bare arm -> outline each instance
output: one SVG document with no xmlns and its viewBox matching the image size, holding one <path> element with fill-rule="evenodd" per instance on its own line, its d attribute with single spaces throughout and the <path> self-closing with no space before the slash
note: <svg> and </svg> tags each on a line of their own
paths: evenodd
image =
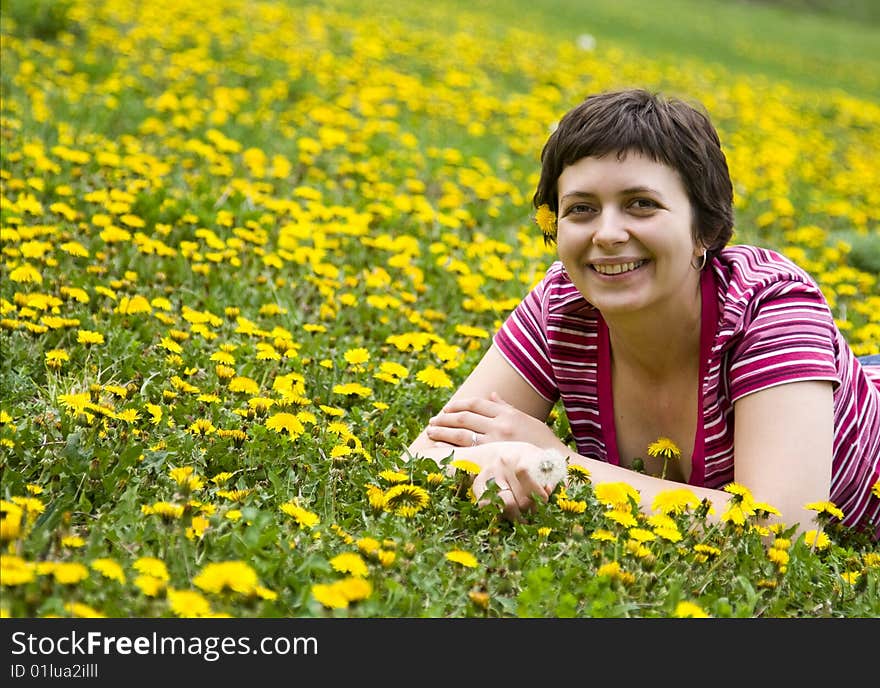
<svg viewBox="0 0 880 688">
<path fill-rule="evenodd" d="M 554 486 L 537 484 L 531 477 L 532 469 L 545 455 L 546 448 L 554 448 L 589 470 L 593 482 L 625 482 L 639 491 L 642 508 L 649 508 L 659 492 L 683 487 L 680 483 L 649 476 L 574 453 L 557 438 L 544 422 L 553 405 L 528 385 L 493 346 L 444 408 L 449 409 L 439 427 L 430 424 L 411 445 L 408 452 L 440 460 L 454 451 L 456 458 L 471 460 L 483 469 L 474 482 L 474 494 L 479 498 L 491 478 L 504 490 L 505 516 L 515 519 L 531 507 L 533 494 L 546 500 Z M 805 504 L 829 499 L 833 434 L 832 384 L 822 381 L 806 381 L 782 385 L 749 395 L 735 403 L 735 481 L 749 489 L 755 499 L 779 510 L 784 525 L 800 524 L 800 532 L 812 528 L 813 513 L 803 508 Z M 506 437 L 503 429 L 510 426 L 494 417 L 484 443 L 473 446 L 469 438 L 485 421 L 488 406 L 505 402 L 493 398 L 493 392 L 516 411 L 517 435 Z M 714 508 L 710 520 L 719 521 L 732 495 L 724 490 L 687 486 L 700 499 L 708 499 Z"/>
<path fill-rule="evenodd" d="M 452 448 L 473 446 L 473 432 L 478 432 L 478 442 L 483 445 L 503 439 L 524 441 L 551 446 L 555 439 L 561 451 L 566 449 L 545 423 L 553 404 L 539 395 L 503 357 L 493 344 L 468 377 L 447 403 L 445 409 L 451 409 L 445 425 L 440 426 L 429 424 L 409 446 L 408 451 L 411 456 L 418 455 L 438 459 L 448 456 Z M 493 433 L 484 432 L 487 428 L 474 425 L 475 413 L 466 409 L 504 402 L 518 414 L 517 435 L 501 437 L 497 430 Z M 502 402 L 492 402 L 493 392 Z"/>
<path fill-rule="evenodd" d="M 833 392 L 831 383 L 824 381 L 805 381 L 781 385 L 746 396 L 735 403 L 735 481 L 749 488 L 756 500 L 765 502 L 782 512 L 782 521 L 789 525 L 799 522 L 801 531 L 812 529 L 814 513 L 803 508 L 806 503 L 829 500 L 831 480 L 833 445 Z"/>
</svg>

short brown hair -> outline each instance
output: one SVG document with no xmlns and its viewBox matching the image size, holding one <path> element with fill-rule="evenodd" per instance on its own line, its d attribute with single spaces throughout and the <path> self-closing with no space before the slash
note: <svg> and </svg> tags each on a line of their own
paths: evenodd
<svg viewBox="0 0 880 688">
<path fill-rule="evenodd" d="M 558 213 L 558 179 L 564 168 L 585 157 L 600 157 L 614 153 L 622 160 L 628 152 L 636 152 L 674 169 L 681 177 L 694 211 L 693 237 L 711 253 L 721 249 L 731 238 L 734 224 L 733 189 L 725 156 L 721 149 L 719 137 L 707 114 L 682 100 L 662 97 L 639 88 L 592 95 L 564 115 L 544 146 L 541 156 L 541 175 L 533 200 L 535 208 L 545 204 Z"/>
</svg>

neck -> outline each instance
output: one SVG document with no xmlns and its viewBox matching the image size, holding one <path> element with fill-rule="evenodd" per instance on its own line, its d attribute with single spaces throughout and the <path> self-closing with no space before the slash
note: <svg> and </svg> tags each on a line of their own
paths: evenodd
<svg viewBox="0 0 880 688">
<path fill-rule="evenodd" d="M 661 307 L 654 307 L 648 311 L 605 317 L 614 364 L 623 363 L 647 378 L 661 379 L 692 368 L 699 363 L 700 350 L 702 299 L 698 280 L 697 288 L 686 297 L 670 301 Z"/>
</svg>

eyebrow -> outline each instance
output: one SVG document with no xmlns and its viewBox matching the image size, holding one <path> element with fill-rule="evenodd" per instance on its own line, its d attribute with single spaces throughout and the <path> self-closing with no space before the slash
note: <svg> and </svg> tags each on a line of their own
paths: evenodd
<svg viewBox="0 0 880 688">
<path fill-rule="evenodd" d="M 636 186 L 627 188 L 621 191 L 621 195 L 631 195 L 641 193 L 649 193 L 662 198 L 663 196 L 660 191 L 650 187 L 644 186 Z M 584 191 L 571 191 L 562 196 L 560 200 L 563 201 L 569 198 L 590 198 L 595 196 L 595 194 Z"/>
</svg>

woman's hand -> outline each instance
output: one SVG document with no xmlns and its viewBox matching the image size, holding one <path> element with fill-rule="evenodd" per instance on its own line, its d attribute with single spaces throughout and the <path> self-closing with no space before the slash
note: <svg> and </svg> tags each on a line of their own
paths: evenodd
<svg viewBox="0 0 880 688">
<path fill-rule="evenodd" d="M 437 415 L 430 419 L 426 432 L 431 440 L 461 447 L 475 446 L 491 442 L 525 442 L 545 448 L 560 446 L 561 442 L 544 422 L 519 410 L 492 391 L 489 398 L 470 397 L 450 401 Z"/>
<path fill-rule="evenodd" d="M 483 468 L 475 478 L 472 487 L 481 508 L 489 503 L 489 499 L 480 499 L 492 482 L 497 486 L 499 498 L 504 502 L 503 515 L 510 520 L 522 519 L 523 515 L 534 510 L 538 500 L 547 502 L 555 487 L 567 474 L 567 466 L 565 458 L 557 452 L 521 442 L 507 442 L 490 445 L 494 455 L 482 463 Z"/>
</svg>

